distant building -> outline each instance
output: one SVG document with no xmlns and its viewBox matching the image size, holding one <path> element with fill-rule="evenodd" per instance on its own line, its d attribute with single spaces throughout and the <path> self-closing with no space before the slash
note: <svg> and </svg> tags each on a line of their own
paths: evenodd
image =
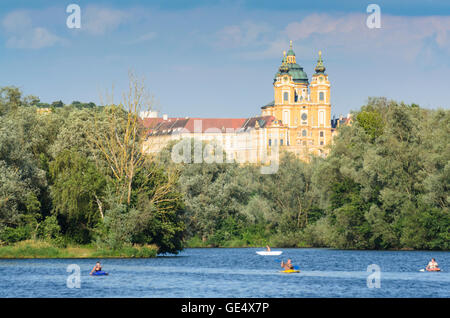
<svg viewBox="0 0 450 318">
<path fill-rule="evenodd" d="M 351 125 L 352 125 L 353 121 L 352 115 L 349 113 L 346 118 L 341 115 L 337 118 L 333 117 L 331 121 L 332 131 L 332 137 L 336 136 L 337 134 L 337 129 L 342 126 Z"/>
<path fill-rule="evenodd" d="M 274 100 L 261 108 L 262 112 L 261 116 L 246 118 L 175 118 L 161 117 L 143 118 L 145 126 L 149 129 L 148 137 L 144 147 L 145 151 L 151 153 L 160 151 L 170 140 L 197 137 L 205 141 L 215 141 L 221 144 L 223 149 L 230 157 L 239 158 L 248 162 L 259 162 L 264 158 L 264 154 L 271 154 L 273 148 L 293 152 L 300 158 L 308 161 L 311 155 L 326 156 L 332 137 L 333 125 L 331 117 L 330 84 L 320 50 L 316 67 L 310 83 L 307 75 L 301 66 L 297 64 L 291 41 L 289 50 L 284 52 L 281 63 L 273 79 L 274 95 Z"/>
<path fill-rule="evenodd" d="M 51 108 L 37 108 L 37 110 L 36 110 L 38 114 L 47 114 L 52 112 Z"/>
</svg>

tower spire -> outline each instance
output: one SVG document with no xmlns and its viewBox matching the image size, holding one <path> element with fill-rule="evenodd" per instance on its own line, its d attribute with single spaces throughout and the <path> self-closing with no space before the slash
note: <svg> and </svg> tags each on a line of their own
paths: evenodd
<svg viewBox="0 0 450 318">
<path fill-rule="evenodd" d="M 324 73 L 326 69 L 323 63 L 322 56 L 322 52 L 323 51 L 319 50 L 319 56 L 316 67 L 315 68 L 316 73 Z"/>
<path fill-rule="evenodd" d="M 289 49 L 287 53 L 287 62 L 291 64 L 296 63 L 295 56 L 295 52 L 294 54 L 292 40 L 290 40 Z"/>
</svg>

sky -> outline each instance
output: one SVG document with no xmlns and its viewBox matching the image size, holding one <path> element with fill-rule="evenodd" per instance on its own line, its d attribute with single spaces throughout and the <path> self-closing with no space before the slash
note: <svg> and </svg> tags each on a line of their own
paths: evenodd
<svg viewBox="0 0 450 318">
<path fill-rule="evenodd" d="M 291 39 L 297 60 L 311 79 L 320 49 L 331 85 L 332 115 L 345 115 L 352 110 L 358 110 L 370 96 L 382 96 L 407 103 L 415 103 L 427 108 L 450 108 L 450 1 L 414 0 L 407 1 L 385 0 L 360 1 L 242 0 L 215 1 L 211 0 L 100 1 L 96 0 L 65 1 L 35 0 L 1 0 L 0 5 L 0 86 L 17 86 L 27 95 L 36 95 L 44 102 L 62 101 L 67 104 L 75 101 L 101 103 L 105 96 L 113 94 L 116 102 L 120 102 L 121 94 L 127 90 L 129 70 L 145 81 L 146 88 L 153 97 L 153 108 L 172 117 L 245 117 L 261 115 L 261 106 L 273 101 L 273 78 L 281 62 L 283 51 L 288 49 Z M 70 4 L 78 4 L 81 10 L 81 28 L 68 28 L 66 22 L 70 14 L 65 11 Z M 368 7 L 372 2 L 380 7 L 380 28 L 369 28 L 366 21 L 374 14 Z"/>
</svg>

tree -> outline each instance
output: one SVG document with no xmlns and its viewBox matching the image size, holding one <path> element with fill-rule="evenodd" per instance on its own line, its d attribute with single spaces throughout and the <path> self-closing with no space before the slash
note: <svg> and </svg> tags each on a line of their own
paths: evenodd
<svg viewBox="0 0 450 318">
<path fill-rule="evenodd" d="M 98 199 L 103 195 L 106 184 L 106 178 L 93 164 L 76 152 L 68 150 L 65 150 L 57 155 L 54 161 L 50 162 L 50 172 L 53 183 L 51 187 L 51 194 L 55 213 L 61 222 L 63 232 L 77 242 L 82 243 L 86 243 L 90 242 L 93 236 L 93 230 L 104 217 L 102 204 Z"/>
<path fill-rule="evenodd" d="M 115 180 L 117 196 L 121 203 L 124 199 L 129 206 L 131 201 L 132 189 L 132 183 L 138 169 L 142 167 L 149 158 L 142 152 L 144 139 L 143 137 L 143 127 L 139 117 L 140 111 L 145 107 L 150 109 L 151 105 L 146 97 L 143 83 L 137 79 L 130 73 L 129 78 L 130 80 L 128 93 L 123 97 L 123 104 L 116 107 L 111 100 L 111 105 L 106 112 L 108 120 L 108 127 L 107 131 L 99 127 L 99 122 L 96 118 L 94 133 L 90 137 L 90 141 L 96 148 L 100 150 Z"/>
</svg>

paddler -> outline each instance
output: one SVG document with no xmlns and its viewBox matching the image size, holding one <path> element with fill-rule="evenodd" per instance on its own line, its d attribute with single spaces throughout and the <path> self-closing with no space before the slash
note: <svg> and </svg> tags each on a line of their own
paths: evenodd
<svg viewBox="0 0 450 318">
<path fill-rule="evenodd" d="M 291 259 L 288 259 L 286 263 L 285 264 L 283 260 L 281 263 L 281 267 L 285 269 L 286 270 L 293 270 L 294 268 L 292 264 Z"/>
<path fill-rule="evenodd" d="M 426 270 L 434 270 L 438 268 L 438 264 L 433 257 L 430 262 L 428 264 L 426 268 Z"/>
<path fill-rule="evenodd" d="M 100 262 L 97 262 L 96 264 L 90 273 L 91 276 L 94 272 L 98 272 L 102 270 L 102 268 Z"/>
</svg>

